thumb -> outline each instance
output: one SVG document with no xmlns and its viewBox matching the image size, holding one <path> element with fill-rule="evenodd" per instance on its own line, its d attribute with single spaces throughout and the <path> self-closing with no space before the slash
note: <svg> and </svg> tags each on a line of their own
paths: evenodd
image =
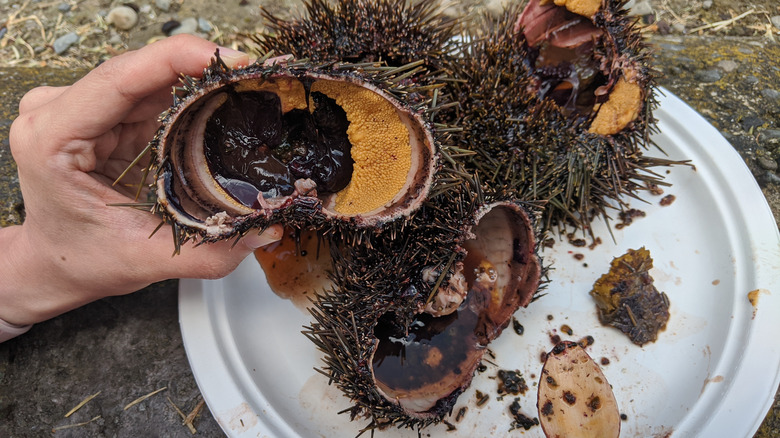
<svg viewBox="0 0 780 438">
<path fill-rule="evenodd" d="M 280 240 L 283 237 L 284 230 L 281 224 L 276 224 L 270 226 L 264 230 L 251 230 L 239 241 L 239 245 L 244 244 L 251 252 L 259 248 Z"/>
<path fill-rule="evenodd" d="M 194 278 L 211 279 L 222 278 L 231 272 L 250 254 L 256 249 L 282 239 L 284 230 L 281 225 L 277 224 L 269 227 L 264 230 L 251 230 L 236 243 L 232 240 L 200 245 L 196 246 L 192 244 L 183 245 L 180 254 L 174 256 L 161 266 L 163 270 L 162 275 L 166 278 Z M 167 247 L 172 250 L 171 240 L 166 239 Z"/>
</svg>

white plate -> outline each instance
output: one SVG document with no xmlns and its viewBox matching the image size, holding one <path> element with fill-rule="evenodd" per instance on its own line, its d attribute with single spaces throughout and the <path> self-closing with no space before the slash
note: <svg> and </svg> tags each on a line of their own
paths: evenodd
<svg viewBox="0 0 780 438">
<path fill-rule="evenodd" d="M 611 362 L 602 369 L 613 387 L 621 411 L 628 417 L 622 424 L 622 437 L 672 436 L 677 437 L 750 437 L 757 430 L 772 401 L 780 379 L 780 289 L 780 236 L 765 198 L 738 154 L 712 126 L 677 98 L 668 94 L 660 97 L 658 143 L 673 159 L 690 159 L 697 169 L 682 166 L 673 168 L 666 179 L 674 185 L 665 192 L 677 196 L 671 206 L 659 207 L 660 196 L 648 196 L 649 204 L 633 203 L 648 214 L 624 229 L 614 231 L 615 244 L 602 224 L 596 224 L 596 231 L 605 241 L 593 250 L 573 247 L 563 240 L 544 252 L 545 260 L 554 264 L 547 295 L 515 314 L 526 330 L 521 337 L 510 328 L 491 346 L 497 365 L 477 374 L 470 389 L 460 397 L 454 412 L 466 405 L 467 412 L 451 433 L 443 425 L 426 429 L 425 437 L 507 436 L 511 421 L 508 407 L 514 397 L 496 398 L 496 367 L 521 371 L 531 387 L 519 400 L 524 413 L 536 418 L 536 379 L 541 369 L 540 353 L 551 349 L 551 333 L 574 341 L 591 334 L 596 343 L 587 349 L 594 359 L 607 358 Z M 210 409 L 227 435 L 237 437 L 354 437 L 366 421 L 350 422 L 347 416 L 336 414 L 351 404 L 313 368 L 321 365 L 319 353 L 299 331 L 311 320 L 291 303 L 272 294 L 256 261 L 250 256 L 232 275 L 217 281 L 181 280 L 180 285 L 180 321 L 184 342 L 194 375 Z M 657 341 L 639 348 L 616 330 L 599 325 L 589 291 L 594 281 L 607 270 L 611 259 L 641 245 L 649 249 L 656 265 L 651 272 L 658 290 L 665 291 L 671 302 L 671 319 Z M 417 437 L 417 431 L 394 429 L 377 433 L 378 437 Z M 476 389 L 493 396 L 485 405 L 476 407 Z M 544 436 L 539 426 L 523 432 L 523 436 Z M 748 293 L 759 289 L 757 306 L 750 305 Z M 574 329 L 572 337 L 559 332 L 563 323 Z M 575 260 L 573 253 L 582 253 L 585 260 Z"/>
</svg>

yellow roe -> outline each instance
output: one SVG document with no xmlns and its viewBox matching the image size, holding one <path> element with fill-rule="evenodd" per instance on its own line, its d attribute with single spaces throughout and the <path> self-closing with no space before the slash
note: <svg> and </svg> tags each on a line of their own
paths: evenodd
<svg viewBox="0 0 780 438">
<path fill-rule="evenodd" d="M 641 88 L 637 83 L 628 81 L 621 76 L 618 80 L 607 101 L 603 104 L 597 105 L 594 109 L 597 113 L 589 129 L 589 132 L 602 135 L 613 135 L 618 133 L 638 117 L 641 107 Z"/>
<path fill-rule="evenodd" d="M 345 82 L 320 80 L 312 85 L 312 92 L 318 91 L 335 100 L 338 105 L 343 108 L 350 123 L 347 133 L 352 146 L 351 153 L 354 163 L 352 178 L 350 184 L 336 195 L 335 211 L 342 214 L 351 215 L 367 213 L 388 203 L 399 193 L 405 184 L 411 167 L 411 148 L 409 131 L 399 116 L 394 106 L 387 99 L 364 87 Z"/>
</svg>

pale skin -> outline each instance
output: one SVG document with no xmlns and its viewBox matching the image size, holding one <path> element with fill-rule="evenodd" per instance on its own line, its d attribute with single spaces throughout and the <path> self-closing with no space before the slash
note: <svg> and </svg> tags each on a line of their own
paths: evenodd
<svg viewBox="0 0 780 438">
<path fill-rule="evenodd" d="M 102 64 L 72 86 L 35 88 L 25 95 L 19 105 L 19 115 L 10 130 L 10 147 L 17 165 L 26 214 L 23 225 L 0 228 L 0 319 L 21 326 L 43 321 L 103 297 L 128 294 L 155 282 L 172 278 L 217 278 L 228 275 L 252 250 L 282 238 L 282 227 L 273 225 L 263 233 L 251 232 L 234 245 L 233 241 L 197 246 L 185 245 L 179 255 L 172 256 L 174 249 L 170 230 L 166 225 L 150 238 L 161 219 L 146 211 L 109 205 L 133 202 L 135 188 L 121 184 L 112 188 L 112 183 L 146 145 L 158 127 L 157 116 L 172 104 L 171 91 L 181 73 L 198 77 L 214 55 L 217 45 L 192 36 L 180 35 L 116 57 Z M 231 67 L 245 65 L 250 61 L 245 54 L 220 47 L 221 58 Z M 141 176 L 139 166 L 121 181 L 137 184 Z"/>
</svg>

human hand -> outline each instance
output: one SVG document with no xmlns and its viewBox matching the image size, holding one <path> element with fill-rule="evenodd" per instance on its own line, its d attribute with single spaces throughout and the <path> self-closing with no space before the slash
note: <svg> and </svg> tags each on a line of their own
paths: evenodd
<svg viewBox="0 0 780 438">
<path fill-rule="evenodd" d="M 26 219 L 23 225 L 0 230 L 0 279 L 0 318 L 20 326 L 41 321 L 105 296 L 130 293 L 157 281 L 172 278 L 216 278 L 229 274 L 253 249 L 281 238 L 282 226 L 271 227 L 262 234 L 250 233 L 234 246 L 232 241 L 198 246 L 186 245 L 178 256 L 172 257 L 174 246 L 167 226 L 150 236 L 160 222 L 160 218 L 148 212 L 109 204 L 132 203 L 136 189 L 127 187 L 112 188 L 111 184 L 147 144 L 158 127 L 157 116 L 171 105 L 171 87 L 178 83 L 179 74 L 199 76 L 217 48 L 214 43 L 181 34 L 108 60 L 70 87 L 43 87 L 32 90 L 20 101 L 19 116 L 12 125 L 10 136 L 11 151 L 17 163 L 21 190 L 25 200 Z M 220 56 L 229 66 L 246 65 L 249 61 L 245 54 L 220 47 Z M 138 165 L 123 181 L 140 182 L 142 165 Z"/>
</svg>

